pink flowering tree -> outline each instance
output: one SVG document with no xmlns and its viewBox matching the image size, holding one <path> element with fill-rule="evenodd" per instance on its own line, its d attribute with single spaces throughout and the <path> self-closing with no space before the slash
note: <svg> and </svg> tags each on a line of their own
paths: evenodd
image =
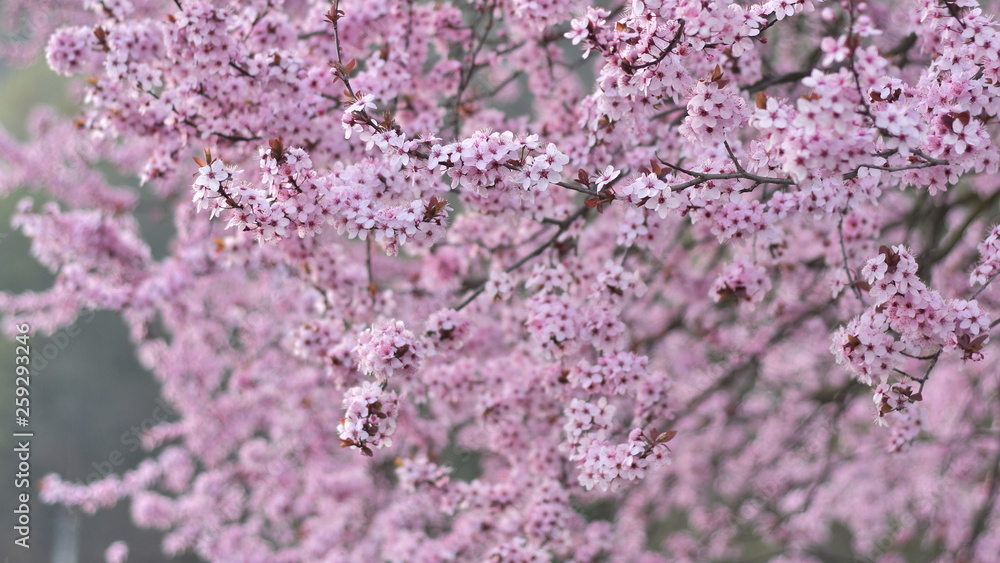
<svg viewBox="0 0 1000 563">
<path fill-rule="evenodd" d="M 700 561 L 743 558 L 748 545 L 764 545 L 775 560 L 819 561 L 837 525 L 850 532 L 850 554 L 861 560 L 995 561 L 1000 545 L 1000 370 L 990 332 L 1000 318 L 999 152 L 1000 44 L 995 2 L 968 0 L 630 0 L 588 5 L 588 0 L 250 0 L 90 0 L 73 3 L 6 2 L 7 11 L 48 14 L 29 41 L 6 54 L 21 62 L 42 51 L 54 72 L 77 77 L 82 110 L 73 121 L 37 111 L 27 143 L 0 135 L 0 192 L 30 185 L 40 196 L 20 201 L 13 225 L 31 239 L 34 257 L 57 275 L 48 291 L 0 296 L 6 333 L 23 320 L 47 334 L 98 308 L 121 313 L 141 361 L 154 373 L 179 417 L 144 434 L 148 458 L 135 469 L 88 484 L 51 474 L 38 484 L 45 500 L 93 511 L 128 500 L 136 525 L 164 531 L 163 550 L 222 561 Z M 167 257 L 154 259 L 134 216 L 140 189 L 158 199 L 177 227 Z M 140 188 L 109 184 L 98 165 L 137 177 Z M 108 558 L 124 559 L 128 547 L 114 543 Z"/>
</svg>

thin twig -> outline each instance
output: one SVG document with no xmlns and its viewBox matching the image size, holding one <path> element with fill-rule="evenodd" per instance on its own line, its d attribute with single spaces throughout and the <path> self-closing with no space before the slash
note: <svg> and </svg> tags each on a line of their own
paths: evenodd
<svg viewBox="0 0 1000 563">
<path fill-rule="evenodd" d="M 261 140 L 264 137 L 258 136 L 246 136 L 227 134 L 216 132 L 210 132 L 209 135 L 216 136 L 234 142 L 245 142 Z"/>
<path fill-rule="evenodd" d="M 548 239 L 532 251 L 504 270 L 505 273 L 511 273 L 541 254 L 555 243 L 561 235 L 567 231 L 577 219 L 584 216 L 589 209 L 585 206 L 581 206 L 577 211 L 565 219 L 559 222 L 557 231 Z M 470 295 L 453 309 L 459 311 L 475 300 L 485 289 L 488 279 L 479 284 L 476 288 Z"/>
<path fill-rule="evenodd" d="M 999 270 L 991 276 L 975 293 L 971 296 L 970 301 L 976 299 L 1000 274 L 1000 270 Z"/>
<path fill-rule="evenodd" d="M 555 185 L 592 196 L 598 196 L 599 192 L 596 191 L 584 186 L 581 184 L 560 181 L 558 182 L 554 182 Z"/>
<path fill-rule="evenodd" d="M 686 23 L 684 19 L 678 19 L 678 27 L 673 38 L 665 48 L 654 60 L 638 65 L 632 65 L 630 70 L 638 70 L 657 65 L 669 54 L 670 54 L 679 43 Z"/>
<path fill-rule="evenodd" d="M 245 69 L 236 63 L 230 60 L 229 66 L 235 69 L 242 74 L 250 78 L 255 78 L 255 76 L 251 74 Z"/>
<path fill-rule="evenodd" d="M 372 264 L 372 240 L 369 236 L 367 240 L 366 253 L 366 264 L 368 283 L 368 290 L 373 303 L 377 292 L 377 286 L 374 280 Z"/>
<path fill-rule="evenodd" d="M 864 300 L 850 270 L 843 233 L 843 228 L 844 214 L 842 214 L 838 223 L 838 238 L 844 264 L 844 269 L 848 278 L 848 282 L 854 294 L 863 305 L 865 304 Z"/>
</svg>

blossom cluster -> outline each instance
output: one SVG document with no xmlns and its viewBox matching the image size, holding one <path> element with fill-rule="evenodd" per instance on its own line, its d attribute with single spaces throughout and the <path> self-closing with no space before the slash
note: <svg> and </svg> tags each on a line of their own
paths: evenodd
<svg viewBox="0 0 1000 563">
<path fill-rule="evenodd" d="M 361 372 L 370 375 L 383 382 L 393 377 L 412 378 L 419 371 L 424 354 L 424 344 L 410 330 L 406 329 L 403 322 L 390 320 L 377 323 L 358 337 L 358 342 L 354 351 L 358 358 L 358 365 Z"/>
<path fill-rule="evenodd" d="M 580 483 L 586 489 L 597 487 L 603 490 L 617 490 L 624 481 L 631 481 L 645 477 L 647 472 L 652 471 L 670 463 L 666 444 L 643 437 L 641 429 L 634 429 L 630 434 L 627 443 L 613 444 L 606 441 L 593 441 L 586 448 L 580 461 Z"/>
<path fill-rule="evenodd" d="M 430 315 L 427 319 L 425 326 L 425 335 L 424 342 L 436 354 L 453 353 L 459 350 L 472 337 L 472 327 L 470 321 L 462 314 L 452 309 L 446 309 Z"/>
<path fill-rule="evenodd" d="M 521 190 L 527 192 L 545 191 L 550 184 L 561 180 L 563 167 L 569 160 L 568 156 L 560 152 L 552 142 L 543 146 L 536 134 L 519 139 L 510 130 L 500 133 L 479 131 L 457 144 L 432 147 L 427 166 L 432 168 L 441 163 L 448 165 L 448 174 L 458 186 L 480 191 L 490 188 L 501 190 Z"/>
<path fill-rule="evenodd" d="M 374 455 L 371 448 L 383 448 L 392 446 L 391 436 L 395 433 L 399 414 L 399 400 L 393 391 L 384 391 L 380 385 L 374 382 L 366 381 L 359 387 L 354 387 L 345 392 L 344 403 L 347 412 L 337 428 L 341 442 L 344 447 L 356 448 L 369 457 Z"/>
<path fill-rule="evenodd" d="M 918 264 L 907 248 L 881 246 L 878 255 L 869 259 L 861 270 L 859 283 L 866 287 L 873 300 L 873 306 L 837 332 L 831 348 L 840 364 L 845 364 L 862 383 L 876 386 L 877 419 L 881 424 L 888 413 L 906 409 L 910 404 L 921 400 L 923 385 L 913 389 L 913 382 L 924 383 L 925 379 L 910 377 L 899 369 L 905 357 L 937 356 L 943 351 L 961 351 L 963 360 L 982 360 L 982 348 L 989 340 L 990 320 L 976 300 L 944 299 L 938 291 L 930 289 L 917 277 Z M 896 381 L 901 373 L 904 378 L 897 384 L 890 384 L 890 378 Z"/>
<path fill-rule="evenodd" d="M 447 203 L 432 196 L 429 201 L 415 200 L 405 203 L 389 203 L 377 204 L 370 199 L 373 190 L 365 186 L 378 182 L 379 170 L 373 167 L 354 168 L 329 177 L 317 174 L 307 153 L 300 148 L 285 148 L 280 139 L 273 139 L 269 148 L 261 147 L 259 153 L 260 185 L 235 179 L 242 170 L 217 160 L 203 161 L 193 185 L 197 209 L 209 208 L 213 217 L 228 209 L 228 226 L 255 233 L 260 241 L 286 238 L 295 234 L 302 238 L 320 233 L 324 225 L 332 224 L 338 232 L 366 240 L 369 235 L 391 255 L 397 254 L 400 246 L 410 240 L 431 244 L 442 237 L 447 214 Z"/>
<path fill-rule="evenodd" d="M 1000 227 L 993 227 L 985 238 L 978 246 L 978 251 L 981 258 L 980 262 L 972 272 L 969 279 L 970 285 L 982 285 L 987 283 L 1000 272 Z"/>
<path fill-rule="evenodd" d="M 994 323 L 998 313 L 1000 49 L 995 0 L 827 2 L 812 0 L 634 0 L 595 4 L 566 0 L 100 1 L 9 0 L 2 11 L 25 41 L 6 45 L 0 57 L 23 63 L 43 51 L 51 69 L 73 78 L 78 109 L 71 119 L 47 109 L 29 115 L 26 139 L 0 130 L 0 194 L 30 198 L 17 206 L 12 225 L 31 240 L 31 255 L 54 275 L 51 289 L 0 293 L 1 326 L 9 335 L 23 321 L 45 336 L 98 309 L 120 314 L 137 355 L 178 415 L 141 435 L 149 458 L 136 468 L 83 485 L 71 474 L 42 480 L 43 499 L 92 511 L 128 500 L 136 523 L 163 533 L 163 551 L 222 561 L 697 561 L 750 559 L 749 535 L 794 561 L 907 557 L 917 548 L 941 560 L 992 561 L 1000 550 L 1000 511 L 987 483 L 999 482 Z M 830 552 L 831 521 L 845 525 L 850 553 Z M 105 558 L 119 561 L 136 548 L 113 543 Z M 174 229 L 147 229 L 159 218 Z"/>
<path fill-rule="evenodd" d="M 310 158 L 303 150 L 295 148 L 285 149 L 279 140 L 273 140 L 271 150 L 260 149 L 261 188 L 235 178 L 242 171 L 233 165 L 226 165 L 220 160 L 212 160 L 210 155 L 200 168 L 193 185 L 195 193 L 193 200 L 199 209 L 210 208 L 212 217 L 221 214 L 223 210 L 231 210 L 228 214 L 228 226 L 255 233 L 261 241 L 286 238 L 296 234 L 301 238 L 318 234 L 329 221 L 331 200 L 328 187 L 312 171 Z"/>
<path fill-rule="evenodd" d="M 732 297 L 739 302 L 745 302 L 754 303 L 762 301 L 771 287 L 771 280 L 764 269 L 749 263 L 733 263 L 725 271 L 714 283 L 711 291 L 713 300 L 717 302 L 723 299 Z"/>
</svg>

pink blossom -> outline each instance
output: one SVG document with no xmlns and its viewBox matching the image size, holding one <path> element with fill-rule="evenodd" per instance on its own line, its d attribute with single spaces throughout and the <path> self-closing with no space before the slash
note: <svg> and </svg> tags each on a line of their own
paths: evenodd
<svg viewBox="0 0 1000 563">
<path fill-rule="evenodd" d="M 209 2 L 11 0 L 3 7 L 16 32 L 0 55 L 12 70 L 41 58 L 71 83 L 69 114 L 42 108 L 26 113 L 24 135 L 0 132 L 0 192 L 18 197 L 11 223 L 52 278 L 45 289 L 0 292 L 0 325 L 11 339 L 32 335 L 32 374 L 67 358 L 46 353 L 99 312 L 120 316 L 136 356 L 157 381 L 169 416 L 122 437 L 145 454 L 139 465 L 100 478 L 48 475 L 38 481 L 40 499 L 88 512 L 128 503 L 134 524 L 163 532 L 163 551 L 214 561 L 738 561 L 750 536 L 787 562 L 828 558 L 833 521 L 857 558 L 895 560 L 918 553 L 943 560 L 994 561 L 1000 541 L 992 484 L 998 482 L 995 340 L 1000 233 L 994 226 L 999 175 L 1000 51 L 995 2 L 917 0 L 908 12 L 893 2 L 635 0 L 601 7 L 565 0 Z M 114 543 L 105 558 L 126 559 L 125 544 Z M 3 252 L 20 252 L 0 233 Z"/>
<path fill-rule="evenodd" d="M 402 321 L 382 321 L 360 334 L 355 351 L 361 371 L 384 381 L 394 376 L 403 377 L 411 377 L 417 373 L 424 355 L 424 345 L 412 332 L 406 329 Z"/>
</svg>

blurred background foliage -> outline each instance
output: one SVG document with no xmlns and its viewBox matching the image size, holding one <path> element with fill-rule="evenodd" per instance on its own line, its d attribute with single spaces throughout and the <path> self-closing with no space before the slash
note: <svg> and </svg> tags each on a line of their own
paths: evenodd
<svg viewBox="0 0 1000 563">
<path fill-rule="evenodd" d="M 146 452 L 123 440 L 133 427 L 149 426 L 157 410 L 158 384 L 137 362 L 125 326 L 116 313 L 83 314 L 74 325 L 49 337 L 33 333 L 30 341 L 33 366 L 30 391 L 31 405 L 31 470 L 32 494 L 30 550 L 14 546 L 14 517 L 16 457 L 13 452 L 15 343 L 0 336 L 0 373 L 4 374 L 0 392 L 0 422 L 9 432 L 0 432 L 0 494 L 3 517 L 0 521 L 0 552 L 11 561 L 67 563 L 102 561 L 104 551 L 111 542 L 124 539 L 130 546 L 129 561 L 146 562 L 166 561 L 160 546 L 162 533 L 139 530 L 131 522 L 127 503 L 91 515 L 43 504 L 38 497 L 38 483 L 46 474 L 57 473 L 67 480 L 87 481 L 102 473 L 120 473 L 136 466 Z M 0 66 L 0 126 L 21 140 L 27 137 L 26 125 L 32 108 L 41 105 L 53 106 L 61 115 L 72 116 L 78 111 L 69 94 L 70 80 L 55 75 L 43 62 L 22 68 Z M 32 187 L 27 186 L 0 199 L 0 291 L 16 293 L 44 290 L 52 285 L 54 276 L 30 257 L 30 241 L 9 226 L 17 202 L 28 196 L 41 203 L 46 197 Z M 163 257 L 172 231 L 168 215 L 143 196 L 138 215 L 146 241 L 150 243 L 157 258 Z M 137 178 L 117 176 L 106 170 L 112 183 L 140 189 Z M 192 556 L 172 561 L 197 561 Z"/>
</svg>

